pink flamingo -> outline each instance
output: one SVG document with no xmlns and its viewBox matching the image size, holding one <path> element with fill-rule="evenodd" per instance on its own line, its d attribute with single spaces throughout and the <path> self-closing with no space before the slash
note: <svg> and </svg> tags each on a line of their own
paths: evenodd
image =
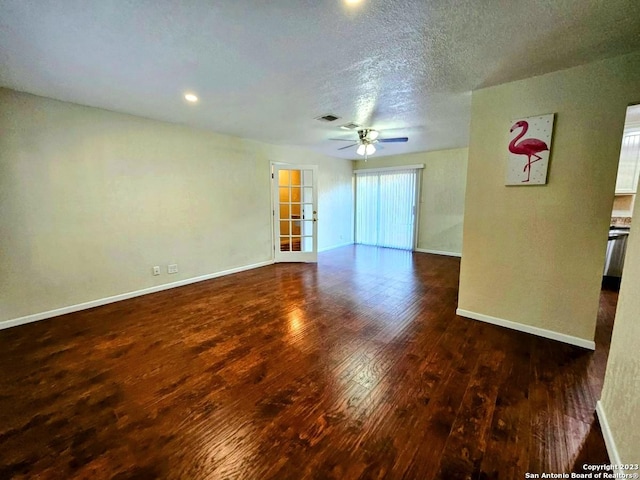
<svg viewBox="0 0 640 480">
<path fill-rule="evenodd" d="M 543 158 L 537 154 L 540 152 L 549 150 L 545 142 L 535 138 L 527 138 L 518 143 L 515 143 L 525 135 L 529 127 L 528 122 L 524 121 L 518 121 L 511 127 L 510 132 L 512 132 L 518 128 L 522 128 L 521 133 L 514 138 L 510 143 L 508 148 L 510 152 L 519 155 L 525 155 L 529 158 L 523 170 L 523 171 L 528 173 L 527 179 L 522 182 L 530 182 L 531 164 L 542 159 Z M 535 160 L 530 159 L 533 156 Z"/>
</svg>

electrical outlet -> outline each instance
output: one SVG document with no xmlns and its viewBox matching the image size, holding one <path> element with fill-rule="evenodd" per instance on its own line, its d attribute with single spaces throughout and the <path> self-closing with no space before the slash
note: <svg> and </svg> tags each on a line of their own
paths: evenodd
<svg viewBox="0 0 640 480">
<path fill-rule="evenodd" d="M 154 276 L 160 275 L 161 272 L 160 267 L 161 266 L 154 266 L 152 271 Z"/>
<path fill-rule="evenodd" d="M 170 264 L 172 265 L 168 265 L 167 270 L 169 274 L 173 274 L 178 273 L 178 265 L 176 264 Z"/>
</svg>

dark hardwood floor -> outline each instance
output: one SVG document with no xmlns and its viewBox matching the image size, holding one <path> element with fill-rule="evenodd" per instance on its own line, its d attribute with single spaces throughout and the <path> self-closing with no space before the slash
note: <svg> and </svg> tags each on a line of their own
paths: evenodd
<svg viewBox="0 0 640 480">
<path fill-rule="evenodd" d="M 523 479 L 525 472 L 579 472 L 583 463 L 609 463 L 594 411 L 602 385 L 617 294 L 603 290 L 597 334 L 597 351 L 593 352 L 456 316 L 459 259 L 369 247 L 346 247 L 321 254 L 318 264 L 279 264 L 10 329 L 0 331 L 0 478 L 183 479 Z"/>
</svg>

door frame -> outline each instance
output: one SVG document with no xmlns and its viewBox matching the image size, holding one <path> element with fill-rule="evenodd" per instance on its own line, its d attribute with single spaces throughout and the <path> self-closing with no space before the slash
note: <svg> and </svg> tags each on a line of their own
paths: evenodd
<svg viewBox="0 0 640 480">
<path fill-rule="evenodd" d="M 374 173 L 412 170 L 416 170 L 416 178 L 414 204 L 413 235 L 411 251 L 417 251 L 422 197 L 422 190 L 423 176 L 425 169 L 425 164 L 414 164 L 412 165 L 403 165 L 386 167 L 364 168 L 354 169 L 352 178 L 353 208 L 353 242 L 356 243 L 357 232 L 356 229 L 357 203 L 357 183 L 356 178 L 358 172 L 363 172 Z"/>
<path fill-rule="evenodd" d="M 306 164 L 299 164 L 284 162 L 271 161 L 269 174 L 270 176 L 270 183 L 271 225 L 271 237 L 272 241 L 271 260 L 275 263 L 285 263 L 281 260 L 276 260 L 276 248 L 280 246 L 279 238 L 276 238 L 276 218 L 275 213 L 277 206 L 275 202 L 275 195 L 278 190 L 274 175 L 276 167 L 289 167 L 295 169 L 311 169 L 314 171 L 313 186 L 313 203 L 315 207 L 315 212 L 318 211 L 318 165 Z M 313 254 L 315 254 L 314 260 L 306 260 L 302 259 L 296 260 L 292 259 L 291 262 L 312 263 L 317 263 L 318 245 L 318 225 L 317 214 L 314 214 Z"/>
</svg>

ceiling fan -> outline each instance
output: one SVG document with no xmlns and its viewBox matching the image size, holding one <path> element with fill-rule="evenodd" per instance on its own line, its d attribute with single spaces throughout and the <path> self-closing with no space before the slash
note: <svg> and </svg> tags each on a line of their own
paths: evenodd
<svg viewBox="0 0 640 480">
<path fill-rule="evenodd" d="M 337 149 L 342 150 L 357 146 L 356 154 L 364 156 L 366 161 L 368 156 L 373 155 L 376 151 L 375 143 L 403 143 L 408 141 L 408 137 L 383 138 L 379 138 L 379 132 L 372 129 L 362 129 L 358 131 L 358 140 L 356 141 L 345 139 L 337 139 L 333 138 L 329 140 L 355 142 L 350 145 Z"/>
</svg>

